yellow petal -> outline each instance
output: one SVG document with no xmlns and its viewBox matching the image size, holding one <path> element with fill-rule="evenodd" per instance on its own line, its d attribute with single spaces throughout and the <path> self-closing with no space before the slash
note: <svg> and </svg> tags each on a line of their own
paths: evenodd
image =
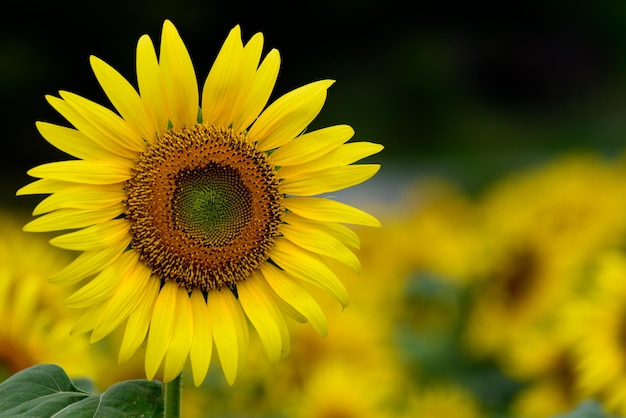
<svg viewBox="0 0 626 418">
<path fill-rule="evenodd" d="M 64 189 L 49 196 L 40 202 L 33 210 L 33 216 L 63 208 L 67 208 L 91 210 L 103 209 L 121 203 L 126 197 L 123 184 L 108 184 L 99 186 L 89 185 L 76 185 Z"/>
<path fill-rule="evenodd" d="M 319 171 L 341 166 L 346 166 L 364 158 L 379 152 L 383 149 L 383 145 L 367 142 L 355 142 L 342 145 L 329 153 L 318 159 L 304 164 L 293 165 L 286 167 L 282 167 L 278 175 L 283 178 L 295 177 L 307 172 Z"/>
<path fill-rule="evenodd" d="M 368 226 L 376 227 L 380 227 L 380 223 L 377 219 L 363 211 L 343 203 L 325 198 L 309 198 L 291 197 L 284 200 L 284 206 L 289 210 L 305 218 L 318 221 L 344 223 Z"/>
<path fill-rule="evenodd" d="M 133 269 L 126 274 L 111 299 L 107 301 L 107 307 L 103 313 L 100 320 L 95 326 L 91 336 L 90 343 L 94 343 L 100 340 L 115 330 L 137 307 L 141 300 L 140 298 L 151 278 L 151 269 L 140 262 L 135 264 Z"/>
<path fill-rule="evenodd" d="M 99 272 L 117 260 L 117 259 L 128 246 L 131 240 L 131 236 L 129 235 L 124 239 L 120 240 L 117 244 L 100 250 L 86 251 L 82 253 L 68 265 L 58 272 L 49 277 L 50 282 L 56 284 L 63 284 L 67 285 L 75 283 L 91 275 Z"/>
<path fill-rule="evenodd" d="M 264 39 L 262 33 L 256 33 L 243 48 L 243 56 L 240 68 L 240 85 L 237 91 L 237 99 L 230 112 L 230 116 L 226 120 L 226 126 L 231 125 L 235 119 L 239 119 L 243 108 L 247 100 L 254 82 L 260 59 L 263 48 Z"/>
<path fill-rule="evenodd" d="M 246 68 L 245 72 L 249 75 L 246 79 L 251 77 L 253 73 L 257 70 L 262 52 L 264 43 L 264 38 L 262 33 L 258 32 L 251 37 L 249 41 L 245 44 L 244 49 L 244 65 Z"/>
<path fill-rule="evenodd" d="M 116 245 L 121 241 L 126 239 L 129 229 L 129 222 L 123 219 L 116 219 L 88 227 L 81 230 L 62 235 L 51 239 L 50 243 L 58 247 L 70 250 L 83 251 L 97 250 Z"/>
<path fill-rule="evenodd" d="M 237 131 L 242 131 L 248 128 L 259 115 L 267 103 L 275 85 L 280 65 L 280 56 L 278 51 L 274 49 L 268 53 L 251 80 L 249 88 L 241 106 L 239 113 L 234 117 L 233 124 L 233 129 Z"/>
<path fill-rule="evenodd" d="M 277 166 L 283 166 L 306 163 L 313 160 L 316 160 L 334 150 L 347 141 L 354 135 L 354 130 L 348 125 L 336 125 L 306 133 L 287 143 L 274 151 L 269 157 L 272 163 Z"/>
<path fill-rule="evenodd" d="M 122 164 L 116 163 L 112 161 L 97 161 L 72 160 L 68 161 L 62 161 L 43 164 L 29 170 L 27 174 L 33 177 L 40 178 L 46 178 L 76 183 L 97 184 L 108 184 L 124 182 L 130 177 L 130 167 Z"/>
<path fill-rule="evenodd" d="M 291 224 L 295 223 L 300 224 L 305 224 L 323 231 L 337 239 L 344 244 L 357 249 L 360 249 L 360 240 L 357 234 L 351 229 L 345 225 L 333 222 L 326 222 L 316 221 L 304 218 L 292 212 L 289 212 L 283 215 L 283 222 Z"/>
<path fill-rule="evenodd" d="M 239 304 L 232 293 L 228 288 L 223 290 L 212 290 L 208 292 L 207 301 L 207 305 L 209 312 L 213 336 L 216 348 L 224 374 L 228 383 L 232 385 L 243 366 L 247 356 L 249 340 L 248 327 L 245 317 Z"/>
<path fill-rule="evenodd" d="M 152 380 L 156 374 L 167 351 L 169 350 L 176 323 L 177 305 L 179 288 L 175 282 L 171 281 L 167 281 L 161 289 L 154 306 L 148 335 L 145 360 L 145 369 L 148 379 Z"/>
<path fill-rule="evenodd" d="M 245 75 L 242 63 L 244 56 L 240 27 L 236 25 L 230 32 L 218 54 L 204 84 L 202 95 L 202 106 L 203 122 L 216 125 L 228 126 L 242 89 Z"/>
<path fill-rule="evenodd" d="M 137 155 L 137 151 L 120 144 L 116 138 L 112 138 L 88 121 L 86 117 L 80 113 L 80 111 L 72 106 L 64 100 L 47 94 L 46 98 L 50 105 L 71 123 L 73 126 L 90 139 L 111 153 L 118 156 L 116 161 L 128 161 L 125 159 L 134 159 Z"/>
<path fill-rule="evenodd" d="M 211 326 L 209 316 L 209 311 L 204 296 L 200 290 L 194 290 L 190 297 L 193 319 L 193 337 L 190 349 L 190 359 L 192 368 L 193 380 L 196 387 L 200 386 L 204 380 L 209 367 L 212 355 L 212 341 Z"/>
<path fill-rule="evenodd" d="M 156 134 L 156 124 L 150 113 L 146 112 L 143 101 L 132 85 L 120 74 L 105 62 L 94 56 L 90 56 L 90 62 L 95 75 L 107 96 L 122 117 L 133 130 L 147 141 L 153 141 Z"/>
<path fill-rule="evenodd" d="M 89 123 L 97 129 L 111 141 L 116 143 L 123 147 L 136 152 L 142 152 L 145 148 L 146 143 L 139 133 L 135 131 L 119 116 L 109 109 L 92 101 L 75 94 L 61 90 L 60 96 L 73 108 Z"/>
<path fill-rule="evenodd" d="M 180 373 L 184 365 L 189 354 L 194 332 L 192 310 L 189 296 L 186 289 L 178 287 L 176 310 L 173 314 L 175 322 L 171 343 L 165 357 L 163 381 L 166 383 L 177 377 Z"/>
<path fill-rule="evenodd" d="M 170 21 L 166 20 L 163 25 L 160 52 L 159 67 L 168 103 L 169 118 L 175 129 L 184 126 L 191 126 L 196 123 L 199 103 L 198 85 L 192 62 L 187 50 L 177 30 Z"/>
<path fill-rule="evenodd" d="M 297 322 L 303 324 L 307 322 L 307 318 L 305 317 L 284 300 L 278 296 L 274 294 L 274 301 L 278 307 L 285 317 L 287 316 Z"/>
<path fill-rule="evenodd" d="M 284 335 L 288 333 L 284 319 L 273 300 L 264 287 L 264 279 L 257 274 L 253 274 L 246 280 L 238 282 L 237 289 L 239 300 L 246 315 L 257 331 L 267 356 L 270 362 L 276 362 L 286 354 L 283 350 Z"/>
<path fill-rule="evenodd" d="M 325 102 L 327 89 L 335 82 L 331 80 L 322 80 L 304 86 L 287 93 L 268 106 L 251 127 L 247 136 L 249 141 L 256 141 L 258 149 L 265 151 L 279 147 L 292 140 L 302 132 L 317 115 Z"/>
<path fill-rule="evenodd" d="M 49 123 L 43 122 L 36 122 L 36 126 L 41 135 L 52 145 L 60 150 L 80 159 L 86 159 L 119 160 L 120 156 L 106 149 L 78 130 Z"/>
<path fill-rule="evenodd" d="M 102 223 L 115 218 L 125 211 L 125 207 L 122 203 L 99 210 L 67 209 L 60 209 L 37 218 L 28 223 L 24 226 L 23 230 L 29 232 L 43 232 L 82 228 L 97 224 Z"/>
<path fill-rule="evenodd" d="M 298 283 L 283 271 L 270 263 L 264 263 L 261 268 L 261 272 L 267 282 L 276 294 L 283 300 L 303 315 L 306 319 L 320 335 L 326 336 L 328 332 L 328 326 L 325 315 L 319 305 L 311 295 Z"/>
<path fill-rule="evenodd" d="M 284 179 L 281 183 L 281 189 L 283 193 L 292 195 L 305 196 L 313 196 L 321 194 L 341 190 L 362 183 L 377 173 L 380 168 L 379 164 L 360 164 L 356 165 L 342 166 L 319 171 L 312 172 Z"/>
<path fill-rule="evenodd" d="M 309 251 L 335 259 L 343 263 L 358 272 L 361 267 L 358 257 L 338 240 L 325 232 L 306 223 L 295 223 L 293 224 L 285 224 L 281 225 L 280 229 L 285 238 L 297 245 Z"/>
<path fill-rule="evenodd" d="M 89 307 L 83 312 L 70 331 L 70 334 L 78 334 L 88 332 L 94 328 L 102 313 L 106 307 L 106 303 L 99 303 Z"/>
<path fill-rule="evenodd" d="M 138 253 L 131 250 L 124 253 L 112 264 L 107 267 L 103 270 L 94 278 L 75 292 L 65 300 L 65 305 L 72 308 L 81 309 L 103 302 L 108 299 L 114 294 L 117 287 L 122 280 L 124 280 L 126 275 L 130 274 L 136 263 L 138 258 Z"/>
<path fill-rule="evenodd" d="M 169 117 L 168 116 L 169 112 L 160 73 L 158 61 L 152 41 L 146 34 L 140 37 L 137 46 L 136 67 L 138 86 L 145 110 L 152 115 L 151 117 L 155 122 L 156 137 L 161 136 L 168 126 Z"/>
<path fill-rule="evenodd" d="M 320 257 L 300 248 L 285 239 L 278 239 L 273 247 L 268 254 L 271 260 L 293 277 L 310 283 L 324 290 L 336 298 L 344 307 L 348 305 L 348 294 L 346 288 L 332 271 Z"/>
<path fill-rule="evenodd" d="M 53 179 L 43 178 L 32 182 L 25 186 L 19 189 L 16 193 L 17 196 L 23 195 L 44 194 L 49 194 L 58 192 L 68 187 L 75 186 L 75 183 L 71 183 Z"/>
<path fill-rule="evenodd" d="M 153 312 L 153 308 L 157 299 L 160 287 L 160 281 L 157 277 L 153 276 L 146 283 L 143 294 L 139 297 L 140 299 L 139 304 L 135 310 L 129 315 L 119 353 L 118 361 L 122 363 L 126 361 L 135 353 L 137 349 L 145 340 L 149 327 Z"/>
</svg>

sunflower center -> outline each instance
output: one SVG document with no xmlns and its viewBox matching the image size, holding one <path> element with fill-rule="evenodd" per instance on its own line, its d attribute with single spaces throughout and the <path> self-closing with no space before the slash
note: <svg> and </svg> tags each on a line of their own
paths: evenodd
<svg viewBox="0 0 626 418">
<path fill-rule="evenodd" d="M 282 217 L 282 197 L 274 171 L 265 154 L 246 141 L 243 134 L 205 124 L 198 124 L 192 127 L 168 131 L 141 154 L 127 184 L 126 216 L 129 221 L 133 248 L 139 252 L 141 260 L 147 265 L 164 281 L 172 280 L 189 290 L 199 288 L 205 291 L 226 286 L 231 287 L 238 281 L 245 278 L 267 260 L 267 252 L 273 245 Z"/>
<path fill-rule="evenodd" d="M 243 230 L 252 217 L 252 204 L 249 192 L 236 170 L 231 167 L 211 163 L 205 167 L 193 170 L 184 170 L 179 173 L 176 180 L 176 188 L 173 196 L 172 207 L 175 226 L 185 231 L 188 236 L 203 242 L 207 245 L 222 245 L 226 244 Z"/>
</svg>

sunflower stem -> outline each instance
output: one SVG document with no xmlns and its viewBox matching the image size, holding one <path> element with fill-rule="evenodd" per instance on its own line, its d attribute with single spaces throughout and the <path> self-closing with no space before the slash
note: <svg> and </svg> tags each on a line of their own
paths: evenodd
<svg viewBox="0 0 626 418">
<path fill-rule="evenodd" d="M 175 379 L 165 384 L 164 389 L 164 418 L 180 418 L 181 414 L 181 406 L 182 384 L 182 371 Z"/>
</svg>

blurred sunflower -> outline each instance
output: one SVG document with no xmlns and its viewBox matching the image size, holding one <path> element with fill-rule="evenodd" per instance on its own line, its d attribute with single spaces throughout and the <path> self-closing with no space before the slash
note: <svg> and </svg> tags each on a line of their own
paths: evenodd
<svg viewBox="0 0 626 418">
<path fill-rule="evenodd" d="M 411 396 L 410 403 L 410 414 L 407 416 L 417 417 L 458 418 L 478 418 L 486 416 L 482 411 L 478 399 L 471 393 L 465 389 L 454 384 L 442 384 L 436 385 L 432 385 L 419 389 Z"/>
<path fill-rule="evenodd" d="M 475 353 L 494 355 L 507 367 L 522 374 L 518 362 L 527 362 L 523 350 L 518 349 L 520 341 L 525 341 L 525 336 L 555 330 L 553 315 L 555 308 L 566 302 L 597 253 L 618 243 L 626 229 L 626 194 L 624 178 L 610 161 L 588 155 L 576 155 L 561 159 L 505 179 L 490 189 L 479 203 L 481 226 L 485 240 L 485 256 L 488 261 L 473 292 L 473 300 L 466 334 L 469 345 Z M 553 349 L 544 345 L 547 353 L 555 353 Z"/>
<path fill-rule="evenodd" d="M 567 377 L 555 375 L 547 375 L 547 376 L 529 384 L 515 394 L 510 406 L 510 416 L 514 418 L 551 418 L 575 409 L 578 404 L 583 400 L 572 386 L 571 380 Z"/>
<path fill-rule="evenodd" d="M 503 369 L 507 375 L 519 382 L 524 382 L 524 386 L 516 393 L 511 404 L 511 414 L 515 417 L 521 417 L 548 418 L 574 409 L 579 403 L 585 399 L 585 395 L 578 386 L 576 376 L 576 361 L 572 353 L 571 338 L 563 327 L 563 322 L 560 317 L 564 309 L 564 305 L 556 305 L 554 315 L 547 315 L 545 320 L 533 326 L 529 326 L 525 331 L 512 340 L 507 355 L 503 360 Z"/>
<path fill-rule="evenodd" d="M 318 365 L 303 386 L 300 391 L 293 393 L 289 401 L 285 403 L 284 411 L 287 416 L 297 418 L 329 418 L 333 417 L 350 418 L 374 418 L 397 417 L 400 406 L 398 397 L 400 396 L 398 381 L 390 369 L 383 369 L 379 368 L 367 369 L 348 364 L 344 362 L 330 360 Z M 425 417 L 430 415 L 421 415 Z"/>
<path fill-rule="evenodd" d="M 266 107 L 276 81 L 280 60 L 277 50 L 271 50 L 262 61 L 263 35 L 257 32 L 244 46 L 238 25 L 228 35 L 203 85 L 201 97 L 191 59 L 173 23 L 164 21 L 158 59 L 151 39 L 145 35 L 138 40 L 136 67 L 139 92 L 114 69 L 96 57 L 90 58 L 94 74 L 118 113 L 65 90 L 47 100 L 74 128 L 39 122 L 36 127 L 48 142 L 78 159 L 40 165 L 27 173 L 40 179 L 20 189 L 17 194 L 51 194 L 33 210 L 38 217 L 25 226 L 26 231 L 78 230 L 51 239 L 52 245 L 83 253 L 51 280 L 68 285 L 88 278 L 88 283 L 66 300 L 69 306 L 86 310 L 73 331 L 91 333 L 91 342 L 98 341 L 127 321 L 118 359 L 125 362 L 146 339 L 145 374 L 152 379 L 163 364 L 163 381 L 177 377 L 189 356 L 195 385 L 204 381 L 214 344 L 227 382 L 232 384 L 243 366 L 250 338 L 246 316 L 258 333 L 269 359 L 274 362 L 289 352 L 289 336 L 283 313 L 311 323 L 321 335 L 327 332 L 327 322 L 318 304 L 302 284 L 311 284 L 325 290 L 345 306 L 349 301 L 345 287 L 324 259 L 336 259 L 358 270 L 360 261 L 348 247 L 355 244 L 355 234 L 343 224 L 378 226 L 379 222 L 368 213 L 328 198 L 324 194 L 359 184 L 374 175 L 380 167 L 376 164 L 351 164 L 383 149 L 381 145 L 363 142 L 347 143 L 354 131 L 345 124 L 302 133 L 323 107 L 331 80 L 313 82 L 283 95 Z"/>
<path fill-rule="evenodd" d="M 433 273 L 442 278 L 461 284 L 470 282 L 485 263 L 482 250 L 481 231 L 477 222 L 475 205 L 455 184 L 442 179 L 428 178 L 415 183 L 409 189 L 403 206 L 408 209 L 408 216 L 398 217 L 385 223 L 387 232 L 392 227 L 397 228 L 393 232 L 402 242 L 398 242 L 396 251 L 403 251 L 405 259 L 412 271 L 420 271 Z"/>
<path fill-rule="evenodd" d="M 564 318 L 563 327 L 571 335 L 575 365 L 575 375 L 577 386 L 584 396 L 600 400 L 609 412 L 626 416 L 626 347 L 624 343 L 626 339 L 626 289 L 623 285 L 623 280 L 626 275 L 626 255 L 617 250 L 608 251 L 598 258 L 597 267 L 592 273 L 587 287 L 564 308 Z"/>
<path fill-rule="evenodd" d="M 86 338 L 72 338 L 69 333 L 75 317 L 69 314 L 58 301 L 68 295 L 60 289 L 51 286 L 46 280 L 49 275 L 59 270 L 67 260 L 67 256 L 50 247 L 45 240 L 24 234 L 17 218 L 7 213 L 0 213 L 0 316 L 3 320 L 3 325 L 0 329 L 0 381 L 23 369 L 42 363 L 52 363 L 60 365 L 72 377 L 90 377 L 96 360 L 92 352 L 87 353 L 88 347 Z"/>
<path fill-rule="evenodd" d="M 302 327 L 294 330 L 293 341 L 294 351 L 288 360 L 281 365 L 282 375 L 287 384 L 302 384 L 308 380 L 310 375 L 319 365 L 333 361 L 354 365 L 355 369 L 364 368 L 374 369 L 391 367 L 389 359 L 397 356 L 396 348 L 393 344 L 394 329 L 391 323 L 392 317 L 360 305 L 344 312 L 331 311 L 334 327 L 323 342 L 316 338 L 311 329 Z"/>
</svg>

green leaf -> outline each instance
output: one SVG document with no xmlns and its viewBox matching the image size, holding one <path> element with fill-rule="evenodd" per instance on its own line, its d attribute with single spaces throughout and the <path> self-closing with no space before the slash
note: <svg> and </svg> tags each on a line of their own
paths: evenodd
<svg viewBox="0 0 626 418">
<path fill-rule="evenodd" d="M 85 378 L 77 378 L 79 379 L 74 379 L 73 382 L 74 386 L 79 390 L 87 393 L 92 392 L 95 390 L 93 382 L 89 379 Z"/>
<path fill-rule="evenodd" d="M 0 384 L 0 418 L 11 417 L 44 417 L 53 415 L 57 418 L 72 417 L 108 418 L 123 417 L 157 417 L 162 411 L 162 385 L 159 381 L 134 380 L 117 383 L 100 395 L 87 393 L 77 388 L 62 369 L 55 365 L 44 364 L 31 367 L 16 374 Z"/>
</svg>

